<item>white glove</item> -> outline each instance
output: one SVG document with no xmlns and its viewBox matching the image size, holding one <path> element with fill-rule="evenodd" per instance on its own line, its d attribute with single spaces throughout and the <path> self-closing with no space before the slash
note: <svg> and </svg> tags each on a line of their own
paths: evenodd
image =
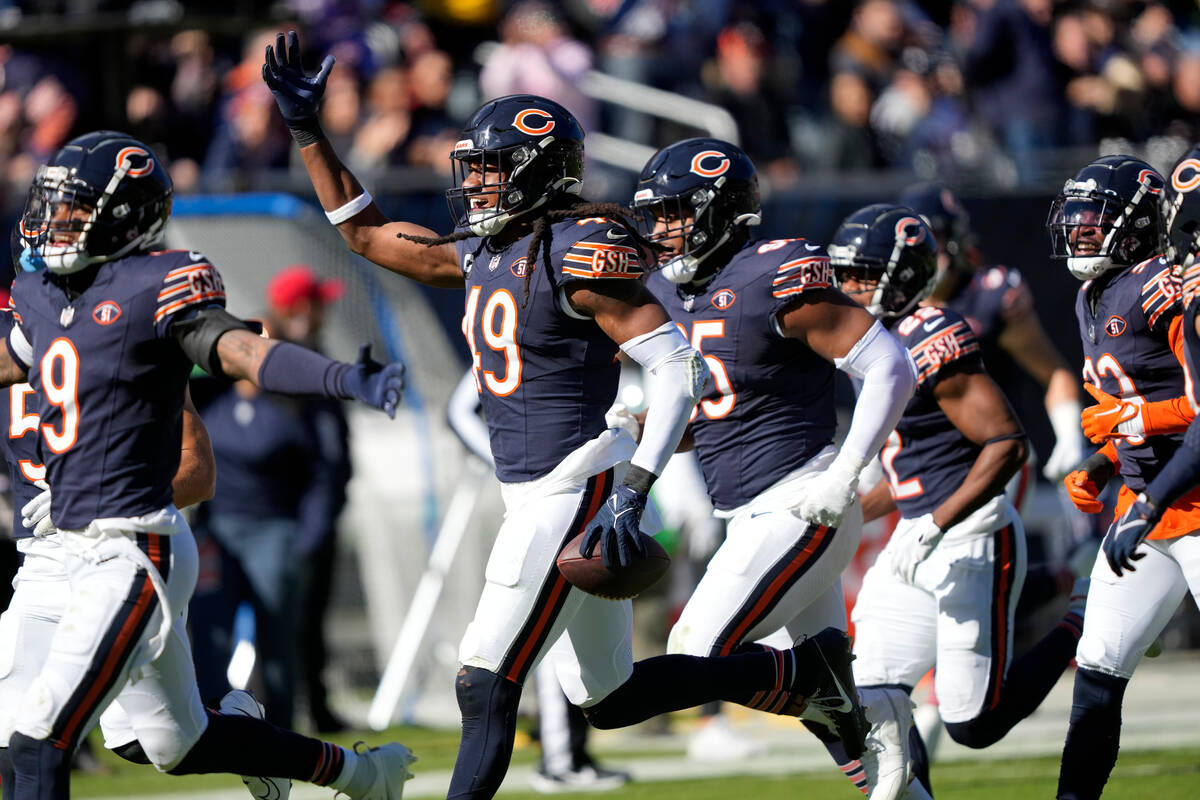
<svg viewBox="0 0 1200 800">
<path fill-rule="evenodd" d="M 861 466 L 853 466 L 836 457 L 828 468 L 803 485 L 802 489 L 803 497 L 791 510 L 794 516 L 815 524 L 836 527 L 840 524 L 846 510 L 855 499 Z"/>
<path fill-rule="evenodd" d="M 1085 442 L 1080 422 L 1082 406 L 1077 401 L 1068 401 L 1057 404 L 1049 410 L 1048 414 L 1056 439 L 1054 447 L 1043 466 L 1043 474 L 1053 482 L 1059 482 L 1068 474 L 1086 457 Z"/>
<path fill-rule="evenodd" d="M 608 427 L 624 430 L 629 433 L 635 442 L 639 439 L 641 432 L 641 425 L 630 410 L 624 403 L 616 401 L 605 414 L 606 423 Z"/>
<path fill-rule="evenodd" d="M 945 535 L 945 531 L 938 527 L 934 521 L 931 513 L 927 513 L 905 526 L 901 535 L 893 535 L 889 548 L 892 550 L 891 565 L 894 572 L 905 581 L 912 584 L 915 578 L 915 571 L 922 562 L 927 559 Z"/>
<path fill-rule="evenodd" d="M 43 480 L 37 480 L 34 485 L 44 490 L 23 506 L 21 510 L 23 527 L 33 529 L 33 535 L 38 538 L 43 537 L 55 531 L 55 527 L 50 517 L 51 505 L 51 491 L 47 483 Z"/>
</svg>

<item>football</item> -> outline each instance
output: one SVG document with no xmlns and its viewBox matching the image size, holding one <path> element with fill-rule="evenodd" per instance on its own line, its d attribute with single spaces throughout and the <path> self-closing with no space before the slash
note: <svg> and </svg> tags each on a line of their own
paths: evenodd
<svg viewBox="0 0 1200 800">
<path fill-rule="evenodd" d="M 635 597 L 658 581 L 666 572 L 670 563 L 670 557 L 662 546 L 650 536 L 643 535 L 647 553 L 645 557 L 636 556 L 630 566 L 611 569 L 604 566 L 598 545 L 590 559 L 581 556 L 579 550 L 585 534 L 580 534 L 571 540 L 562 550 L 557 560 L 557 565 L 564 578 L 573 585 L 590 594 L 607 599 L 618 600 Z"/>
</svg>

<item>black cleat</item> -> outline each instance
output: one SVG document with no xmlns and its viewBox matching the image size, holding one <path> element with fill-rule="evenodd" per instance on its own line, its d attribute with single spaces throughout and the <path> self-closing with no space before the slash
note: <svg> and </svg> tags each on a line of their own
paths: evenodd
<svg viewBox="0 0 1200 800">
<path fill-rule="evenodd" d="M 858 759 L 864 754 L 866 737 L 870 727 L 858 696 L 851 668 L 852 655 L 850 640 L 844 632 L 833 627 L 829 627 L 793 646 L 798 669 L 814 669 L 818 682 L 815 688 L 807 698 L 807 706 L 822 712 L 832 724 L 849 758 Z"/>
</svg>

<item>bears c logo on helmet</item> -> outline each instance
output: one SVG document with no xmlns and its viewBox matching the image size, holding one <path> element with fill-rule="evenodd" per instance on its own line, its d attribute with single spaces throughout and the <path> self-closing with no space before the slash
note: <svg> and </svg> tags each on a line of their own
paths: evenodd
<svg viewBox="0 0 1200 800">
<path fill-rule="evenodd" d="M 154 161 L 149 152 L 142 148 L 133 146 L 129 146 L 121 149 L 117 154 L 115 168 L 120 169 L 128 163 L 127 176 L 138 177 L 146 175 L 152 172 L 154 168 Z M 140 166 L 135 166 L 135 159 L 145 159 L 145 163 Z"/>
<path fill-rule="evenodd" d="M 1159 181 L 1158 176 L 1151 170 L 1142 170 L 1138 176 L 1138 182 L 1145 186 L 1146 190 L 1152 194 L 1161 194 L 1163 188 Z"/>
<path fill-rule="evenodd" d="M 540 109 L 532 108 L 520 111 L 516 116 L 513 123 L 518 130 L 531 135 L 540 135 L 548 133 L 554 128 L 556 123 L 550 113 Z M 538 122 L 542 122 L 540 126 L 536 126 Z"/>
<path fill-rule="evenodd" d="M 1190 158 L 1182 161 L 1178 164 L 1171 177 L 1172 185 L 1175 190 L 1182 193 L 1190 192 L 1200 186 L 1200 160 Z"/>
<path fill-rule="evenodd" d="M 691 161 L 690 172 L 705 177 L 716 177 L 726 172 L 729 168 L 731 163 L 729 158 L 724 153 L 714 150 L 707 150 L 696 154 Z M 703 162 L 717 159 L 716 165 L 706 167 Z"/>
<path fill-rule="evenodd" d="M 911 246 L 916 244 L 924 238 L 924 228 L 919 220 L 913 217 L 902 217 L 896 224 L 895 231 L 896 239 L 902 241 L 906 245 Z M 916 228 L 915 233 L 910 232 L 910 228 Z"/>
</svg>

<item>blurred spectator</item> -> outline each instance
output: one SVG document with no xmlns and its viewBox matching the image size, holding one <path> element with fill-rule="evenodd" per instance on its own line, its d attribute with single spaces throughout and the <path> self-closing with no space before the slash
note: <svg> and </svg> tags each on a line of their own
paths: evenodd
<svg viewBox="0 0 1200 800">
<path fill-rule="evenodd" d="M 489 56 L 480 73 L 480 87 L 485 99 L 519 93 L 531 93 L 554 99 L 572 112 L 586 131 L 594 130 L 597 120 L 596 102 L 578 90 L 577 82 L 592 66 L 592 54 L 588 47 L 569 36 L 558 14 L 551 6 L 537 0 L 524 0 L 512 8 L 500 25 L 501 43 Z"/>
<path fill-rule="evenodd" d="M 334 523 L 345 501 L 345 486 L 350 476 L 345 418 L 338 403 L 321 398 L 295 398 L 261 392 L 250 383 L 203 378 L 193 381 L 193 397 L 212 438 L 219 471 L 214 498 L 202 507 L 196 529 L 201 555 L 201 575 L 190 609 L 198 682 L 205 699 L 218 698 L 229 690 L 227 670 L 233 647 L 233 619 L 239 603 L 251 602 L 256 616 L 256 652 L 268 720 L 286 727 L 292 722 L 297 682 L 297 653 L 302 643 L 310 710 L 318 730 L 336 730 L 343 725 L 328 709 L 320 673 L 325 657 L 321 627 L 328 598 L 334 552 Z M 340 282 L 319 280 L 308 266 L 295 265 L 278 273 L 268 285 L 269 329 L 281 338 L 311 345 L 319 332 L 327 304 L 342 294 Z"/>
<path fill-rule="evenodd" d="M 895 0 L 863 0 L 855 9 L 849 28 L 837 42 L 831 56 L 831 67 L 835 73 L 849 71 L 855 72 L 865 79 L 873 94 L 881 93 L 889 82 L 896 67 L 905 31 L 902 17 Z"/>
<path fill-rule="evenodd" d="M 409 109 L 408 87 L 405 72 L 400 66 L 391 66 L 380 70 L 367 87 L 366 96 L 367 116 L 355 136 L 349 155 L 350 162 L 357 168 L 368 171 L 403 162 L 403 146 L 412 130 L 412 119 Z"/>
<path fill-rule="evenodd" d="M 724 29 L 718 34 L 716 58 L 709 81 L 708 100 L 729 111 L 736 121 L 741 139 L 740 145 L 755 163 L 759 170 L 777 184 L 793 183 L 799 170 L 790 153 L 786 109 L 787 94 L 777 90 L 767 82 L 765 73 L 769 55 L 762 32 L 753 24 L 741 23 Z"/>
<path fill-rule="evenodd" d="M 1089 8 L 1077 13 L 1066 13 L 1055 22 L 1054 49 L 1056 57 L 1071 71 L 1065 90 L 1067 100 L 1074 108 L 1086 113 L 1092 120 L 1091 128 L 1080 141 L 1117 136 L 1132 136 L 1141 126 L 1141 102 L 1145 86 L 1144 78 L 1135 61 L 1115 46 L 1115 22 L 1108 14 L 1096 8 Z"/>
<path fill-rule="evenodd" d="M 833 113 L 826 140 L 828 148 L 821 166 L 831 171 L 857 172 L 878 168 L 884 165 L 876 138 L 869 124 L 869 118 L 873 97 L 866 80 L 855 71 L 843 71 L 834 74 L 831 84 L 830 97 Z"/>
<path fill-rule="evenodd" d="M 340 152 L 348 151 L 352 146 L 352 141 L 360 126 L 362 115 L 362 100 L 358 81 L 353 71 L 339 62 L 335 64 L 329 76 L 323 102 L 320 110 L 322 127 L 326 135 Z"/>
<path fill-rule="evenodd" d="M 450 168 L 449 154 L 458 136 L 461 125 L 452 119 L 446 107 L 453 84 L 453 65 L 449 56 L 441 50 L 427 50 L 417 54 L 409 63 L 407 79 L 411 100 L 411 131 L 407 151 L 408 162 L 415 165 L 427 165 L 448 173 Z"/>
<path fill-rule="evenodd" d="M 975 112 L 994 129 L 1015 161 L 1020 175 L 1028 176 L 1036 165 L 1037 150 L 1058 144 L 1058 122 L 1064 103 L 1051 42 L 1051 0 L 973 0 L 977 15 L 970 24 L 973 32 L 965 56 L 965 75 L 973 90 Z"/>
</svg>

